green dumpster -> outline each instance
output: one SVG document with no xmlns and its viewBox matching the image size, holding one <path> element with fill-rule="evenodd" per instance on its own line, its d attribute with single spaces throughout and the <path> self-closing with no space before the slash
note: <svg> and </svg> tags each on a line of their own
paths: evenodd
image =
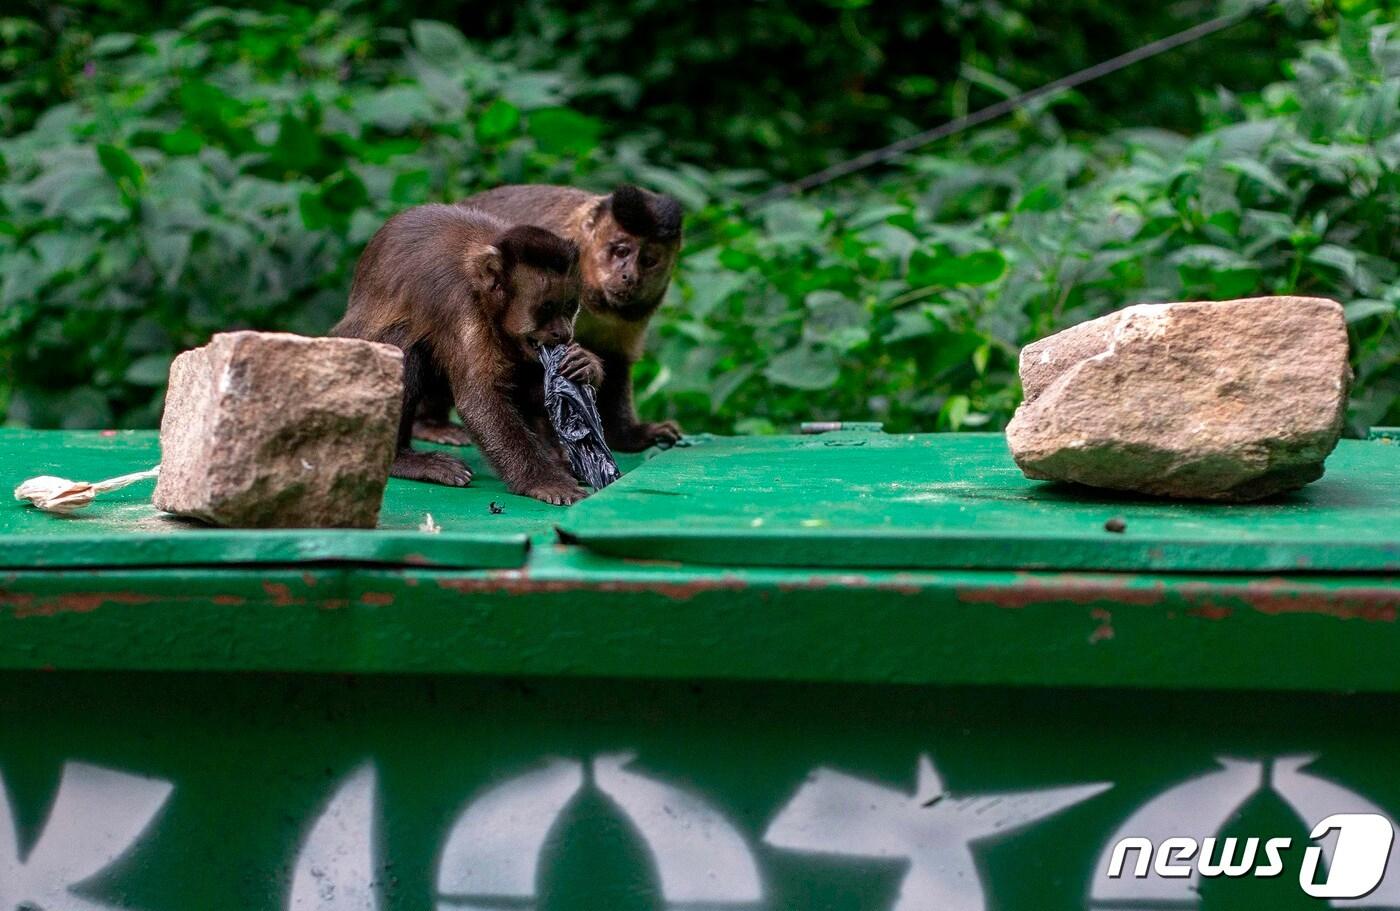
<svg viewBox="0 0 1400 911">
<path fill-rule="evenodd" d="M 624 464 L 624 479 L 568 511 L 511 496 L 484 472 L 468 490 L 391 481 L 379 531 L 240 532 L 196 529 L 152 510 L 148 489 L 127 488 L 66 519 L 13 504 L 0 520 L 0 911 L 247 911 L 802 910 L 851 911 L 1400 908 L 1400 861 L 1384 861 L 1364 897 L 1337 897 L 1335 872 L 1363 867 L 1346 825 L 1400 819 L 1400 447 L 1391 440 L 1343 441 L 1320 482 L 1285 498 L 1247 506 L 1165 503 L 1025 481 L 997 435 L 904 436 L 848 429 L 798 438 L 709 438 Z M 2 432 L 0 462 L 11 483 L 41 473 L 94 480 L 148 467 L 160 458 L 153 433 Z"/>
</svg>

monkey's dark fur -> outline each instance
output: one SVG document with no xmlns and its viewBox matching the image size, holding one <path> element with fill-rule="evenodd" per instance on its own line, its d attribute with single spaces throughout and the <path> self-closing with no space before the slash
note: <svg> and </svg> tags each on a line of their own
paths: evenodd
<svg viewBox="0 0 1400 911">
<path fill-rule="evenodd" d="M 420 401 L 429 396 L 454 402 L 470 435 L 511 491 L 565 506 L 584 496 L 561 453 L 545 412 L 538 346 L 571 343 L 580 287 L 577 245 L 540 227 L 510 225 L 494 216 L 462 206 L 428 205 L 407 210 L 390 219 L 370 241 L 357 265 L 346 315 L 331 333 L 393 344 L 405 352 L 405 391 L 394 476 L 457 486 L 469 484 L 472 472 L 461 460 L 440 452 L 416 452 L 410 447 L 413 418 Z M 598 383 L 602 365 L 576 345 L 571 345 L 564 373 L 576 381 Z"/>
<path fill-rule="evenodd" d="M 682 239 L 682 208 L 675 198 L 624 184 L 605 196 L 569 187 L 544 185 L 515 185 L 496 188 L 466 199 L 461 205 L 476 208 L 515 224 L 535 224 L 555 232 L 579 245 L 582 289 L 577 335 L 579 344 L 602 359 L 603 376 L 597 399 L 608 444 L 617 451 L 638 451 L 656 443 L 675 443 L 681 431 L 673 422 L 640 422 L 634 409 L 630 368 L 641 357 L 647 324 L 661 302 L 672 274 Z M 423 438 L 455 443 L 452 425 L 446 423 L 446 401 L 430 405 L 415 432 Z"/>
</svg>

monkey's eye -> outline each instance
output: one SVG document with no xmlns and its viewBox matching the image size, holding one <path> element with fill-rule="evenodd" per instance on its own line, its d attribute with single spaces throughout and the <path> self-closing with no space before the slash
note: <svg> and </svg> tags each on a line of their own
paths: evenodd
<svg viewBox="0 0 1400 911">
<path fill-rule="evenodd" d="M 628 244 L 619 242 L 611 245 L 609 249 L 610 254 L 615 258 L 624 258 L 631 252 Z"/>
<path fill-rule="evenodd" d="M 655 267 L 659 262 L 659 258 L 655 252 L 651 251 L 644 251 L 640 258 L 640 262 L 643 267 L 649 269 Z"/>
</svg>

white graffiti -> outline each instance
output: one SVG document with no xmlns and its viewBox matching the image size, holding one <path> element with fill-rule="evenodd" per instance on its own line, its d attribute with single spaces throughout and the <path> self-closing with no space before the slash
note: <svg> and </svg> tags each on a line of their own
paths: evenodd
<svg viewBox="0 0 1400 911">
<path fill-rule="evenodd" d="M 558 758 L 489 789 L 469 803 L 457 818 L 440 860 L 438 877 L 439 911 L 486 911 L 490 909 L 530 909 L 537 893 L 538 864 L 549 834 L 568 806 L 587 784 L 583 763 Z M 722 815 L 697 795 L 626 769 L 634 757 L 629 753 L 599 755 L 592 764 L 592 782 L 632 825 L 656 867 L 664 899 L 675 906 L 740 907 L 761 901 L 763 893 L 756 864 L 743 836 Z"/>
<path fill-rule="evenodd" d="M 539 858 L 550 830 L 585 781 L 581 765 L 577 761 L 557 759 L 534 771 L 525 773 L 492 788 L 471 802 L 459 815 L 447 841 L 439 865 L 438 888 L 443 910 L 476 907 L 472 902 L 508 899 L 527 900 L 535 896 Z"/>
<path fill-rule="evenodd" d="M 664 898 L 671 903 L 743 904 L 761 901 L 763 893 L 756 864 L 743 837 L 723 817 L 698 796 L 623 769 L 635 757 L 630 753 L 597 756 L 594 763 L 594 778 L 599 789 L 619 806 L 641 835 L 658 869 Z"/>
<path fill-rule="evenodd" d="M 1124 839 L 1141 839 L 1155 846 L 1174 839 L 1199 843 L 1219 833 L 1244 805 L 1263 789 L 1270 788 L 1310 827 L 1333 814 L 1373 814 L 1395 823 L 1392 818 L 1358 793 L 1302 770 L 1316 759 L 1314 755 L 1278 757 L 1271 762 L 1217 757 L 1218 768 L 1182 782 L 1144 804 L 1114 833 L 1100 855 L 1094 871 L 1090 899 L 1096 911 L 1117 911 L 1134 903 L 1149 902 L 1164 911 L 1186 911 L 1199 905 L 1199 869 L 1192 864 L 1189 874 L 1175 876 L 1109 876 L 1115 847 Z M 1374 891 L 1364 898 L 1334 902 L 1335 907 L 1400 910 L 1400 877 L 1388 872 Z M 1335 856 L 1336 843 L 1324 842 L 1321 850 L 1329 865 Z"/>
<path fill-rule="evenodd" d="M 928 756 L 919 757 L 917 782 L 912 794 L 825 768 L 814 771 L 768 828 L 763 840 L 780 848 L 821 854 L 907 860 L 909 865 L 892 911 L 984 911 L 988 906 L 969 843 L 1012 830 L 1061 811 L 1111 788 L 1108 782 L 1029 791 L 955 796 L 948 792 Z"/>
<path fill-rule="evenodd" d="M 113 864 L 136 845 L 174 789 L 170 783 L 75 762 L 64 764 L 56 798 L 37 841 L 22 861 L 18 835 L 6 788 L 0 781 L 0 909 L 7 911 L 22 907 L 37 907 L 49 911 L 113 911 L 111 906 L 79 896 L 72 891 Z"/>
<path fill-rule="evenodd" d="M 349 776 L 332 797 L 311 828 L 298 855 L 292 881 L 289 908 L 293 911 L 377 911 L 378 905 L 374 855 L 374 826 L 376 795 L 376 774 L 372 765 L 366 764 Z"/>
</svg>

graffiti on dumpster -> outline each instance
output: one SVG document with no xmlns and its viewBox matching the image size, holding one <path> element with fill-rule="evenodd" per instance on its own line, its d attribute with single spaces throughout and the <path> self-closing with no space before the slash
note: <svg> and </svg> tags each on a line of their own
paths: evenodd
<svg viewBox="0 0 1400 911">
<path fill-rule="evenodd" d="M 64 765 L 55 800 L 37 839 L 26 855 L 21 854 L 16 822 L 4 784 L 0 781 L 0 909 L 42 908 L 48 911 L 114 911 L 111 906 L 76 895 L 72 889 L 111 866 L 136 845 L 174 789 L 170 783 L 71 761 Z"/>
<path fill-rule="evenodd" d="M 439 911 L 529 908 L 535 896 L 538 860 L 548 834 L 571 801 L 587 784 L 584 765 L 577 761 L 556 759 L 493 787 L 469 803 L 453 826 L 441 859 L 438 878 Z M 626 768 L 635 757 L 629 753 L 598 755 L 592 762 L 592 784 L 618 808 L 647 849 L 659 876 L 663 898 L 672 906 L 743 907 L 762 901 L 763 894 L 756 863 L 742 835 L 702 797 Z"/>
<path fill-rule="evenodd" d="M 436 911 L 537 911 L 541 860 L 573 803 L 586 791 L 601 796 L 627 824 L 647 855 L 667 908 L 713 911 L 758 911 L 768 897 L 749 838 L 707 797 L 634 767 L 635 755 L 623 752 L 578 759 L 551 757 L 490 785 L 467 801 L 448 829 L 436 867 Z M 1200 906 L 1201 877 L 1254 874 L 1259 844 L 1239 855 L 1237 840 L 1216 838 L 1255 796 L 1268 792 L 1282 800 L 1314 833 L 1299 870 L 1307 894 L 1333 899 L 1331 907 L 1400 911 L 1400 876 L 1386 868 L 1394 819 L 1358 793 L 1310 770 L 1314 756 L 1287 755 L 1263 759 L 1217 757 L 1215 767 L 1179 782 L 1137 807 L 1102 847 L 1089 884 L 1090 907 L 1102 911 L 1151 906 L 1159 911 L 1193 911 Z M 973 851 L 978 840 L 1019 830 L 1097 796 L 1113 786 L 1103 782 L 1012 792 L 950 793 L 928 755 L 919 757 L 912 792 L 824 767 L 814 769 L 770 821 L 760 841 L 771 850 L 819 856 L 902 861 L 906 866 L 890 911 L 984 911 L 990 904 Z M 26 852 L 4 780 L 0 782 L 0 910 L 115 911 L 114 906 L 88 896 L 89 882 L 144 844 L 174 788 L 169 782 L 76 762 L 65 763 L 49 813 Z M 381 911 L 378 774 L 368 761 L 344 775 L 305 832 L 295 855 L 287 911 Z M 1202 856 L 1153 877 L 1139 871 L 1156 871 L 1162 846 L 1187 842 Z M 1322 891 L 1364 866 L 1366 894 Z M 1386 835 L 1383 853 L 1355 851 L 1367 827 Z M 1313 878 L 1324 861 L 1331 877 Z"/>
<path fill-rule="evenodd" d="M 1334 814 L 1366 814 L 1385 818 L 1394 829 L 1395 821 L 1360 794 L 1304 770 L 1316 756 L 1280 756 L 1271 761 L 1216 757 L 1217 768 L 1177 784 L 1141 806 L 1111 837 L 1095 865 L 1090 894 L 1092 908 L 1113 911 L 1127 904 L 1148 902 L 1162 911 L 1188 911 L 1198 906 L 1202 865 L 1212 874 L 1243 875 L 1275 876 L 1283 870 L 1276 853 L 1258 854 L 1258 839 L 1250 839 L 1237 859 L 1237 839 L 1225 839 L 1217 856 L 1215 837 L 1239 810 L 1259 793 L 1270 788 L 1309 826 Z M 1400 878 L 1391 870 L 1367 896 L 1335 903 L 1338 907 L 1400 910 Z M 1336 843 L 1324 842 L 1320 850 L 1330 869 L 1335 859 Z M 1155 850 L 1159 859 L 1164 848 L 1171 856 L 1149 870 L 1149 862 Z M 1255 859 L 1271 867 L 1256 874 Z M 1273 839 L 1286 849 L 1288 839 Z M 1199 847 L 1197 863 L 1188 863 Z"/>
<path fill-rule="evenodd" d="M 378 908 L 374 853 L 376 774 L 372 765 L 366 764 L 353 773 L 339 787 L 313 825 L 298 855 L 293 877 L 289 908 L 293 911 L 374 911 Z"/>
<path fill-rule="evenodd" d="M 791 850 L 830 855 L 907 859 L 909 864 L 892 911 L 982 911 L 987 905 L 969 844 L 976 840 L 1022 827 L 1088 799 L 1113 786 L 1103 783 L 1005 793 L 989 793 L 957 796 L 949 794 L 928 755 L 919 758 L 916 784 L 912 794 L 826 768 L 816 769 L 770 825 L 764 839 L 769 844 Z"/>
</svg>

